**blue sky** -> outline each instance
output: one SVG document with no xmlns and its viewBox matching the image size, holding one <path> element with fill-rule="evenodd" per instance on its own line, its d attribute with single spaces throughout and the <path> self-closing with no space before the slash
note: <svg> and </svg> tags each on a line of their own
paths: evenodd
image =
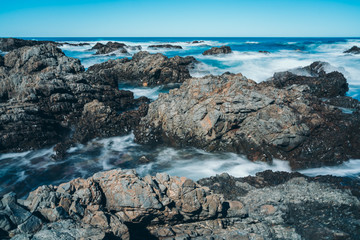
<svg viewBox="0 0 360 240">
<path fill-rule="evenodd" d="M 110 37 L 204 37 L 296 37 L 360 37 L 360 0 L 304 0 L 300 1 L 288 0 L 205 0 L 155 0 L 151 1 L 139 0 L 45 0 L 0 0 L 0 36 L 5 37 Z"/>
</svg>

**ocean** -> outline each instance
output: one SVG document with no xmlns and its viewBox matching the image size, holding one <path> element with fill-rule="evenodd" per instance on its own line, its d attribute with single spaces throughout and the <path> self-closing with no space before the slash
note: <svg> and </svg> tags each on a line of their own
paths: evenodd
<svg viewBox="0 0 360 240">
<path fill-rule="evenodd" d="M 115 41 L 124 43 L 130 46 L 140 45 L 142 49 L 154 53 L 159 52 L 169 57 L 176 56 L 194 56 L 199 62 L 191 72 L 192 77 L 199 77 L 209 74 L 217 75 L 226 72 L 240 73 L 257 82 L 263 81 L 271 77 L 274 73 L 308 65 L 315 61 L 325 61 L 331 64 L 327 71 L 336 70 L 342 72 L 348 81 L 350 89 L 347 95 L 360 100 L 360 55 L 345 54 L 344 51 L 355 45 L 360 46 L 360 38 L 203 38 L 98 38 L 25 38 L 23 39 L 46 40 L 73 43 L 90 43 L 86 46 L 76 46 L 64 45 L 60 47 L 67 56 L 80 59 L 85 68 L 112 59 L 128 57 L 138 51 L 130 50 L 128 55 L 117 53 L 113 56 L 106 56 L 92 55 L 96 52 L 89 49 L 98 42 L 105 43 L 109 41 Z M 291 171 L 287 161 L 274 160 L 272 165 L 264 163 L 248 161 L 245 156 L 232 153 L 209 153 L 199 149 L 191 148 L 178 149 L 166 147 L 151 148 L 134 143 L 134 135 L 130 135 L 103 139 L 95 139 L 85 145 L 78 145 L 68 150 L 68 158 L 61 160 L 55 160 L 50 157 L 54 154 L 52 147 L 45 149 L 20 153 L 10 153 L 0 154 L 0 194 L 14 190 L 19 196 L 23 196 L 40 185 L 49 184 L 55 185 L 79 177 L 88 177 L 98 171 L 116 168 L 134 168 L 142 175 L 166 172 L 171 175 L 184 176 L 196 180 L 225 172 L 237 177 L 241 177 L 254 174 L 267 169 L 283 171 Z M 329 174 L 339 176 L 360 177 L 360 159 L 353 159 L 339 166 L 308 169 L 300 172 L 310 176 Z M 146 96 L 155 101 L 160 92 L 167 92 L 167 89 L 160 87 L 149 88 L 141 87 L 136 88 L 124 85 L 119 85 L 119 89 L 133 90 L 135 97 Z M 203 52 L 211 47 L 226 45 L 232 47 L 233 53 L 228 55 L 214 56 L 202 56 Z M 167 44 L 180 45 L 183 49 L 164 49 L 158 50 L 148 49 L 148 45 Z M 146 163 L 139 161 L 140 156 L 145 156 L 152 161 Z M 268 55 L 258 51 L 269 51 Z M 194 44 L 193 41 L 202 41 Z"/>
</svg>

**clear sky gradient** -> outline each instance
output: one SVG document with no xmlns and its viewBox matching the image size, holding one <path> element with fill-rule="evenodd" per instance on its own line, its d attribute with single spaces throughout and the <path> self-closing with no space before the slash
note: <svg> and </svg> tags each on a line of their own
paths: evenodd
<svg viewBox="0 0 360 240">
<path fill-rule="evenodd" d="M 140 0 L 0 0 L 0 36 L 5 37 L 360 37 L 360 0 L 245 0 L 154 0 L 150 1 Z"/>
</svg>

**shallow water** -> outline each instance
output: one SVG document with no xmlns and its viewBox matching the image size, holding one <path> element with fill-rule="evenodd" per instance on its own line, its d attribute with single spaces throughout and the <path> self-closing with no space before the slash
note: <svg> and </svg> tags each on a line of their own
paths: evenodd
<svg viewBox="0 0 360 240">
<path fill-rule="evenodd" d="M 56 161 L 52 159 L 53 152 L 51 148 L 21 153 L 14 153 L 0 154 L 0 194 L 10 191 L 15 191 L 21 196 L 25 196 L 29 191 L 43 184 L 51 184 L 55 185 L 79 177 L 88 177 L 98 171 L 116 168 L 135 168 L 142 175 L 160 172 L 167 172 L 172 175 L 185 176 L 195 180 L 224 172 L 239 177 L 250 175 L 267 169 L 283 171 L 291 171 L 288 163 L 283 161 L 275 160 L 272 165 L 256 162 L 250 162 L 244 156 L 232 153 L 208 153 L 198 149 L 190 148 L 178 149 L 165 147 L 151 148 L 134 143 L 132 135 L 102 139 L 96 139 L 85 145 L 79 145 L 69 150 L 67 159 Z M 220 74 L 227 71 L 240 73 L 258 82 L 266 80 L 277 71 L 282 71 L 308 65 L 315 61 L 328 61 L 333 66 L 326 71 L 338 70 L 344 74 L 350 85 L 349 95 L 360 100 L 360 56 L 342 53 L 354 45 L 360 45 L 360 39 L 330 38 L 54 38 L 45 39 L 71 43 L 88 42 L 91 46 L 73 46 L 65 45 L 61 48 L 67 56 L 79 58 L 85 67 L 111 59 L 129 57 L 137 51 L 129 51 L 130 55 L 119 54 L 115 56 L 96 56 L 89 49 L 98 42 L 116 41 L 131 45 L 141 45 L 143 49 L 153 53 L 160 52 L 170 57 L 177 55 L 184 56 L 193 56 L 200 61 L 191 71 L 191 75 L 197 77 L 209 74 Z M 355 159 L 338 166 L 309 169 L 300 172 L 310 176 L 329 174 L 340 176 L 360 177 L 360 161 Z M 146 96 L 155 101 L 160 92 L 167 92 L 168 88 L 156 87 L 151 88 L 141 87 L 136 88 L 126 85 L 119 85 L 120 89 L 133 91 L 135 97 Z M 229 45 L 233 50 L 233 54 L 217 56 L 203 56 L 201 53 L 213 46 Z M 147 50 L 148 45 L 169 43 L 182 46 L 183 50 Z M 150 161 L 146 163 L 139 160 L 142 156 L 146 156 Z M 204 40 L 204 43 L 192 44 L 192 40 Z M 270 54 L 259 53 L 258 51 L 269 51 Z"/>
</svg>

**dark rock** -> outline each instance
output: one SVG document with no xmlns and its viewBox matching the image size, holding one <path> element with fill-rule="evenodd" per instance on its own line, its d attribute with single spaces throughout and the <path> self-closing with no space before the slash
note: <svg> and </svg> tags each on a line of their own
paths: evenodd
<svg viewBox="0 0 360 240">
<path fill-rule="evenodd" d="M 109 42 L 104 45 L 105 44 L 97 43 L 91 50 L 97 49 L 96 50 L 98 51 L 94 54 L 97 55 L 104 54 L 108 54 L 113 52 L 118 51 L 121 53 L 126 54 L 128 54 L 128 51 L 125 49 L 126 45 L 127 44 L 115 42 Z"/>
<path fill-rule="evenodd" d="M 181 83 L 186 79 L 191 77 L 189 71 L 189 69 L 197 62 L 195 58 L 191 57 L 185 57 L 185 58 L 177 56 L 169 58 L 160 53 L 156 54 L 152 54 L 142 51 L 135 54 L 131 60 L 126 58 L 122 59 L 110 60 L 100 64 L 96 64 L 90 67 L 87 71 L 90 74 L 94 74 L 99 76 L 99 81 L 105 82 L 114 87 L 119 85 L 117 83 L 126 83 L 137 86 L 154 86 L 172 83 Z"/>
<path fill-rule="evenodd" d="M 223 54 L 227 54 L 232 53 L 232 51 L 230 47 L 228 46 L 223 46 L 219 47 L 212 47 L 211 49 L 207 50 L 201 54 L 205 55 L 212 55 Z"/>
<path fill-rule="evenodd" d="M 126 48 L 135 51 L 133 50 L 137 50 L 141 51 L 142 50 L 142 46 L 140 45 L 136 45 L 138 46 L 126 46 Z"/>
<path fill-rule="evenodd" d="M 196 40 L 191 42 L 193 44 L 204 43 L 204 41 L 202 40 L 198 40 L 200 41 Z"/>
<path fill-rule="evenodd" d="M 14 38 L 0 38 L 0 50 L 6 52 L 8 52 L 22 47 L 29 46 L 35 46 L 43 44 L 51 43 L 57 45 L 61 45 L 61 44 L 51 41 L 42 41 L 26 40 Z"/>
<path fill-rule="evenodd" d="M 344 96 L 349 89 L 348 84 L 345 78 L 341 73 L 336 71 L 328 73 L 324 70 L 330 65 L 324 62 L 315 62 L 310 65 L 306 67 L 302 68 L 295 69 L 291 71 L 281 72 L 275 73 L 273 77 L 268 80 L 269 81 L 262 83 L 265 85 L 271 85 L 278 88 L 284 88 L 295 84 L 300 85 L 306 85 L 310 87 L 310 92 L 318 97 L 329 97 Z"/>
<path fill-rule="evenodd" d="M 251 160 L 270 161 L 274 158 L 288 160 L 293 169 L 338 164 L 351 158 L 360 158 L 360 140 L 358 136 L 360 132 L 360 114 L 356 112 L 352 114 L 346 114 L 335 108 L 326 104 L 320 99 L 310 93 L 311 88 L 306 85 L 294 85 L 283 88 L 274 87 L 270 84 L 257 84 L 241 75 L 225 74 L 221 76 L 208 76 L 201 78 L 194 78 L 186 80 L 179 89 L 173 89 L 167 94 L 161 94 L 158 99 L 149 105 L 148 114 L 141 121 L 139 126 L 135 131 L 136 142 L 147 144 L 165 144 L 178 147 L 189 146 L 197 147 L 210 151 L 230 151 L 245 154 Z M 331 82 L 333 74 L 329 73 L 330 78 Z M 323 78 L 322 84 L 327 81 Z"/>
<path fill-rule="evenodd" d="M 353 47 L 343 52 L 345 53 L 360 54 L 360 48 L 356 46 L 353 46 Z"/>
<path fill-rule="evenodd" d="M 62 44 L 65 44 L 71 46 L 87 46 L 91 44 L 87 43 L 71 43 L 65 42 Z"/>
<path fill-rule="evenodd" d="M 4 58 L 1 54 L 0 57 L 0 67 L 4 65 Z"/>
<path fill-rule="evenodd" d="M 154 49 L 162 48 L 171 49 L 183 49 L 181 46 L 168 44 L 163 44 L 161 45 L 151 45 L 147 48 Z"/>
<path fill-rule="evenodd" d="M 62 51 L 52 44 L 47 44 L 31 47 L 25 47 L 13 51 L 7 54 L 4 59 L 4 66 L 0 68 L 0 152 L 17 151 L 22 151 L 30 149 L 36 149 L 62 142 L 57 146 L 56 151 L 62 157 L 66 152 L 65 146 L 70 146 L 78 141 L 83 142 L 97 136 L 105 137 L 113 134 L 126 133 L 139 121 L 141 111 L 133 110 L 143 102 L 149 101 L 143 98 L 135 100 L 132 92 L 119 90 L 117 86 L 110 86 L 96 75 L 85 73 L 83 67 L 78 59 L 66 57 Z M 91 121 L 84 118 L 83 113 L 84 105 L 97 99 L 99 104 L 112 112 L 102 124 L 89 125 L 88 131 L 83 123 Z M 77 129 L 76 133 L 87 133 L 82 137 L 70 139 L 69 133 Z M 117 124 L 115 130 L 110 131 L 106 124 Z M 93 126 L 102 127 L 105 129 L 89 129 Z M 94 116 L 94 120 L 100 117 L 102 116 Z M 130 113 L 125 112 L 131 109 Z"/>
<path fill-rule="evenodd" d="M 259 51 L 259 53 L 267 54 L 271 54 L 270 53 L 269 51 Z"/>
</svg>

